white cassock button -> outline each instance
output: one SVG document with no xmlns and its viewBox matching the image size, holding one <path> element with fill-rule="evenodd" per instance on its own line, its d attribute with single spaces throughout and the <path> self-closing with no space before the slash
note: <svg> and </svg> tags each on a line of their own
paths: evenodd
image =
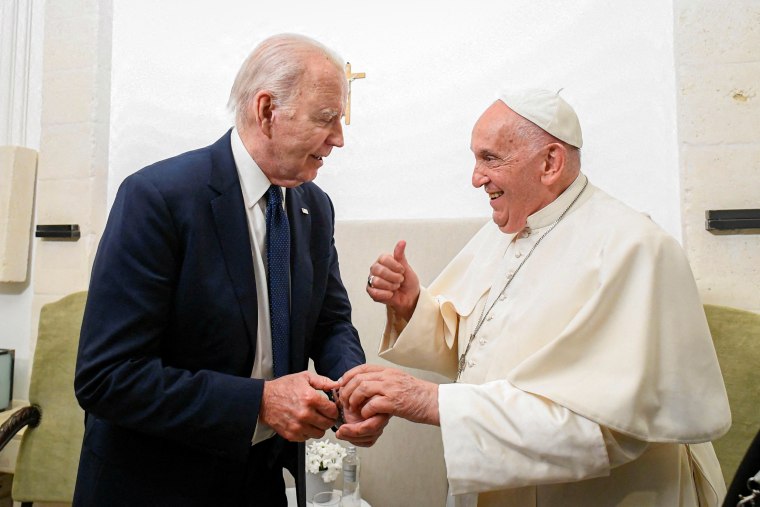
<svg viewBox="0 0 760 507">
<path fill-rule="evenodd" d="M 528 228 L 527 228 L 525 229 L 524 229 L 521 235 L 522 238 L 526 238 L 530 236 L 531 232 L 532 231 Z"/>
<path fill-rule="evenodd" d="M 486 319 L 486 321 L 490 321 L 494 318 L 493 315 L 489 315 Z"/>
<path fill-rule="evenodd" d="M 518 250 L 515 254 L 516 259 L 517 258 L 520 258 L 522 255 L 523 254 L 519 251 Z"/>
<path fill-rule="evenodd" d="M 505 301 L 506 299 L 506 295 L 503 295 L 498 298 L 499 301 Z"/>
<path fill-rule="evenodd" d="M 469 360 L 468 363 L 468 367 L 472 368 L 472 367 L 476 366 L 477 363 L 473 360 Z"/>
<path fill-rule="evenodd" d="M 484 345 L 488 342 L 487 341 L 485 337 L 481 337 L 479 340 L 480 345 Z"/>
</svg>

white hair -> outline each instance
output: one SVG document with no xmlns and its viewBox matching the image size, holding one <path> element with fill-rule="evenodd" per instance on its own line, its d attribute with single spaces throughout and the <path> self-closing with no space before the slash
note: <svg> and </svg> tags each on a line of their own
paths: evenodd
<svg viewBox="0 0 760 507">
<path fill-rule="evenodd" d="M 287 108 L 294 93 L 297 89 L 306 68 L 306 57 L 317 52 L 324 54 L 342 74 L 344 70 L 344 63 L 339 55 L 314 39 L 298 34 L 280 34 L 268 38 L 261 42 L 244 61 L 234 81 L 227 106 L 235 115 L 235 120 L 238 127 L 247 120 L 247 111 L 250 100 L 260 91 L 267 90 L 272 94 L 274 105 Z"/>
<path fill-rule="evenodd" d="M 549 143 L 558 143 L 563 145 L 566 149 L 568 154 L 568 158 L 573 164 L 580 165 L 580 149 L 566 142 L 561 140 L 550 134 L 529 120 L 521 116 L 515 128 L 515 132 L 520 139 L 524 141 L 525 145 L 535 150 L 539 150 Z"/>
</svg>

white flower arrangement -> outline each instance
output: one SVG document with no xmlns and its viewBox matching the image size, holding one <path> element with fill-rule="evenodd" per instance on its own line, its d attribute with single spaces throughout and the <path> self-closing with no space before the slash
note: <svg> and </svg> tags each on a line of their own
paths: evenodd
<svg viewBox="0 0 760 507">
<path fill-rule="evenodd" d="M 336 443 L 332 443 L 326 440 L 311 442 L 306 449 L 306 468 L 309 473 L 318 474 L 322 471 L 322 478 L 325 483 L 334 481 L 342 471 L 342 461 L 348 452 L 340 445 Z"/>
</svg>

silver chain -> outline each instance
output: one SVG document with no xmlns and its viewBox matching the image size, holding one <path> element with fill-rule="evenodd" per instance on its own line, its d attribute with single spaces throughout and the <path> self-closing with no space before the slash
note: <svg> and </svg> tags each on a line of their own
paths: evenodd
<svg viewBox="0 0 760 507">
<path fill-rule="evenodd" d="M 479 330 L 494 307 L 506 290 L 519 271 L 541 242 L 557 225 L 561 221 L 571 208 L 578 200 L 585 190 L 588 184 L 588 179 L 587 179 L 579 192 L 573 200 L 568 206 L 550 226 L 547 231 L 542 234 L 517 267 L 508 278 L 506 283 L 488 309 L 484 305 L 474 331 L 471 333 L 464 353 L 460 356 L 457 373 L 457 381 L 459 380 L 466 366 L 466 357 L 475 338 Z"/>
</svg>

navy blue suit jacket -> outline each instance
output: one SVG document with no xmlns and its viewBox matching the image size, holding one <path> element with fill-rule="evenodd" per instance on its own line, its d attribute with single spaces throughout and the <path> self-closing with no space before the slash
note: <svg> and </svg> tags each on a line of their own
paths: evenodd
<svg viewBox="0 0 760 507">
<path fill-rule="evenodd" d="M 213 145 L 151 165 L 125 179 L 118 192 L 95 259 L 80 340 L 75 382 L 76 395 L 87 416 L 75 504 L 85 505 L 205 505 L 214 499 L 216 504 L 266 505 L 251 498 L 268 486 L 282 490 L 281 484 L 252 484 L 249 475 L 263 473 L 255 467 L 295 464 L 296 447 L 277 437 L 263 445 L 250 446 L 262 398 L 263 380 L 250 378 L 255 353 L 257 322 L 257 301 L 251 247 L 243 197 L 227 133 Z M 334 379 L 365 360 L 357 333 L 350 320 L 350 304 L 340 277 L 333 237 L 334 213 L 329 197 L 312 182 L 287 190 L 286 202 L 291 231 L 291 323 L 290 372 L 304 371 L 311 356 L 318 372 Z"/>
</svg>

